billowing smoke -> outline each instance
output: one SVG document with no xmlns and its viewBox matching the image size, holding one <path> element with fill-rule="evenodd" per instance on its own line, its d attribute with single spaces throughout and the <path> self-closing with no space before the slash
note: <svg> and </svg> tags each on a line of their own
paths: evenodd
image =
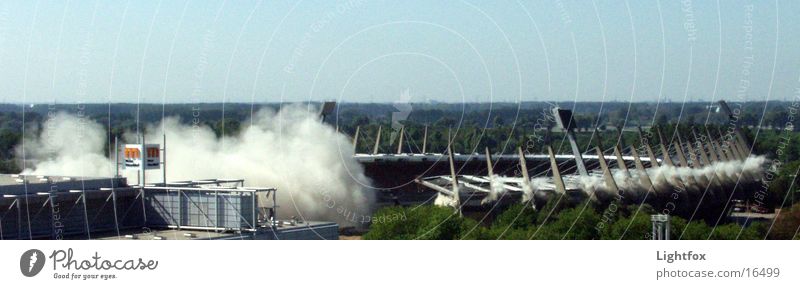
<svg viewBox="0 0 800 289">
<path fill-rule="evenodd" d="M 613 177 L 619 190 L 629 199 L 639 199 L 650 190 L 655 194 L 670 194 L 676 191 L 680 191 L 687 194 L 703 193 L 708 188 L 730 188 L 738 182 L 743 183 L 752 183 L 758 181 L 763 174 L 763 166 L 766 160 L 764 156 L 750 156 L 745 161 L 737 160 L 715 163 L 698 169 L 694 168 L 668 166 L 664 165 L 656 169 L 647 169 L 647 176 L 642 175 L 640 171 L 634 169 L 630 169 L 630 176 L 623 171 L 614 171 Z M 598 175 L 580 176 L 576 178 L 576 187 L 592 198 L 607 199 L 611 198 L 617 194 L 608 188 L 603 177 Z M 535 187 L 541 187 L 548 182 L 547 178 L 539 177 L 531 180 Z M 649 179 L 652 184 L 652 189 L 647 181 Z"/>
<path fill-rule="evenodd" d="M 237 135 L 218 137 L 209 127 L 181 124 L 177 118 L 168 118 L 163 123 L 147 127 L 146 143 L 161 143 L 164 130 L 167 137 L 167 182 L 215 178 L 245 178 L 245 186 L 273 187 L 278 189 L 279 214 L 286 218 L 294 216 L 309 220 L 361 221 L 361 216 L 370 216 L 375 194 L 369 188 L 370 181 L 364 176 L 362 167 L 352 157 L 354 149 L 348 138 L 318 120 L 317 116 L 303 108 L 291 106 L 277 111 L 264 109 L 255 114 L 250 121 L 244 121 L 242 130 Z M 106 131 L 101 125 L 67 114 L 59 114 L 44 123 L 42 132 L 33 132 L 25 136 L 25 154 L 32 164 L 23 174 L 82 176 L 110 176 L 114 174 L 114 161 L 105 156 L 104 148 L 107 144 Z M 162 182 L 161 170 L 147 171 L 146 179 L 148 183 Z M 127 143 L 137 143 L 134 132 L 127 132 L 124 137 Z M 130 183 L 137 181 L 136 171 L 125 171 Z"/>
<path fill-rule="evenodd" d="M 42 124 L 41 129 L 36 125 L 29 126 L 21 144 L 16 147 L 17 156 L 24 156 L 23 160 L 24 168 L 22 174 L 73 176 L 110 176 L 114 174 L 114 162 L 105 156 L 104 149 L 107 144 L 107 131 L 99 124 L 75 115 L 60 112 L 48 116 L 47 120 Z"/>
<path fill-rule="evenodd" d="M 485 204 L 493 202 L 497 200 L 501 197 L 505 195 L 507 191 L 504 185 L 507 178 L 496 176 L 492 176 L 490 180 L 490 188 L 489 193 L 481 202 L 481 204 Z"/>
</svg>

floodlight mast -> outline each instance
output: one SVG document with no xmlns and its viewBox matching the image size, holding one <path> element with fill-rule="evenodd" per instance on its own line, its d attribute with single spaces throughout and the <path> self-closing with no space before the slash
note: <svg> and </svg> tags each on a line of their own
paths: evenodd
<svg viewBox="0 0 800 289">
<path fill-rule="evenodd" d="M 140 162 L 141 182 L 143 188 L 146 184 L 146 157 L 145 138 L 144 134 L 141 134 L 141 138 L 140 157 Z"/>
<path fill-rule="evenodd" d="M 574 120 L 572 116 L 572 110 L 562 109 L 557 107 L 552 110 L 554 116 L 556 120 L 557 125 L 563 130 L 564 130 L 567 136 L 576 161 L 576 165 L 578 172 L 581 176 L 588 176 L 588 172 L 585 166 L 580 149 L 578 147 L 575 135 L 573 129 L 576 125 Z"/>
<path fill-rule="evenodd" d="M 166 173 L 166 135 L 164 132 L 162 135 L 163 139 L 162 143 L 163 143 L 161 151 L 162 151 L 162 180 L 165 187 L 167 186 Z"/>
<path fill-rule="evenodd" d="M 114 144 L 115 162 L 115 177 L 120 177 L 119 168 L 119 156 L 118 147 L 119 149 L 118 142 L 118 137 L 115 136 L 114 140 Z"/>
<path fill-rule="evenodd" d="M 141 138 L 140 157 L 140 162 L 141 184 L 140 188 L 141 192 L 141 200 L 142 208 L 143 224 L 147 225 L 147 215 L 145 198 L 146 198 L 145 194 L 146 178 L 146 164 L 145 137 L 143 133 L 140 133 Z"/>
</svg>

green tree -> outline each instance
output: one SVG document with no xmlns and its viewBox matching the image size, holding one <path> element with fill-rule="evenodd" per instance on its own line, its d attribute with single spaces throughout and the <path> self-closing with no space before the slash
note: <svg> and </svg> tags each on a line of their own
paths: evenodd
<svg viewBox="0 0 800 289">
<path fill-rule="evenodd" d="M 579 207 L 577 208 L 571 208 L 561 211 L 555 219 L 543 224 L 534 237 L 537 239 L 560 239 L 583 240 L 599 239 L 599 234 L 595 228 L 600 220 L 599 216 L 592 207 Z"/>
<path fill-rule="evenodd" d="M 800 225 L 800 203 L 794 205 L 791 209 L 785 210 L 787 209 L 782 210 L 776 219 L 774 224 L 769 232 L 769 239 L 788 240 L 800 240 L 800 234 L 798 234 L 798 229 Z"/>
<path fill-rule="evenodd" d="M 403 240 L 420 239 L 447 240 L 462 239 L 462 234 L 466 234 L 472 227 L 478 226 L 476 222 L 459 216 L 452 208 L 426 205 L 412 208 L 408 208 L 395 206 L 382 208 L 375 214 L 369 232 L 364 235 L 364 239 L 399 239 Z M 476 239 L 482 235 L 480 230 L 471 236 Z"/>
</svg>

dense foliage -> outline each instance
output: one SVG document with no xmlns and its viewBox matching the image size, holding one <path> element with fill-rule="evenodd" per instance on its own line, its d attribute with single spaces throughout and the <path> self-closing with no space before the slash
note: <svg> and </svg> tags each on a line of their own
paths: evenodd
<svg viewBox="0 0 800 289">
<path fill-rule="evenodd" d="M 470 217 L 461 217 L 451 208 L 430 206 L 408 207 L 388 207 L 381 209 L 376 213 L 375 218 L 387 221 L 373 222 L 368 233 L 363 238 L 368 239 L 537 239 L 544 240 L 573 239 L 577 240 L 606 239 L 614 240 L 621 239 L 651 239 L 651 226 L 650 215 L 654 212 L 648 205 L 620 207 L 616 209 L 602 208 L 587 204 L 570 207 L 560 207 L 551 204 L 539 211 L 534 211 L 529 205 L 517 204 L 504 209 L 501 213 L 496 215 L 491 223 L 480 225 Z M 768 223 L 755 222 L 745 227 L 732 222 L 713 226 L 701 220 L 690 221 L 674 216 L 670 217 L 671 230 L 669 238 L 689 240 L 702 239 L 740 240 L 759 239 L 787 239 L 796 238 L 797 225 L 800 221 L 800 205 L 782 215 L 770 230 Z"/>
</svg>

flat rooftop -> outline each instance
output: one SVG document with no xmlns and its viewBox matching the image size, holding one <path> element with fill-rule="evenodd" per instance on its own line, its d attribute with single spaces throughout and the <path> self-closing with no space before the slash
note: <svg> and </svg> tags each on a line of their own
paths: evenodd
<svg viewBox="0 0 800 289">
<path fill-rule="evenodd" d="M 301 239 L 305 240 L 310 239 L 338 239 L 338 224 L 333 222 L 315 221 L 310 221 L 292 224 L 284 220 L 274 233 L 270 227 L 261 228 L 258 232 L 245 231 L 239 232 L 227 232 L 211 230 L 193 229 L 154 229 L 146 228 L 121 231 L 119 237 L 114 233 L 93 237 L 94 239 L 105 240 L 213 240 L 260 239 L 292 239 L 296 240 Z"/>
</svg>

